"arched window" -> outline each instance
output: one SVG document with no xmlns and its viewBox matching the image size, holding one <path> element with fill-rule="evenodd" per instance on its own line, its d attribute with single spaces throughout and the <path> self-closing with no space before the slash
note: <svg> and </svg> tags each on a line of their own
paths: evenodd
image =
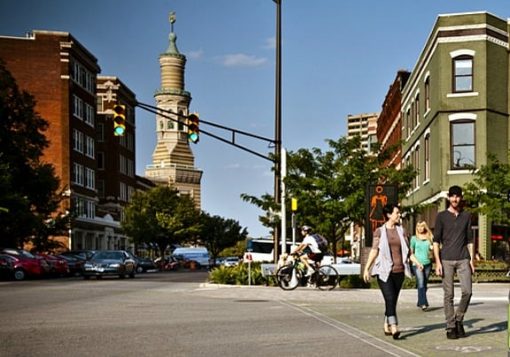
<svg viewBox="0 0 510 357">
<path fill-rule="evenodd" d="M 163 121 L 160 121 L 159 126 L 160 130 L 163 130 L 164 128 L 164 126 Z"/>
<path fill-rule="evenodd" d="M 173 122 L 170 120 L 168 120 L 167 123 L 167 129 L 170 130 L 174 128 Z"/>
</svg>

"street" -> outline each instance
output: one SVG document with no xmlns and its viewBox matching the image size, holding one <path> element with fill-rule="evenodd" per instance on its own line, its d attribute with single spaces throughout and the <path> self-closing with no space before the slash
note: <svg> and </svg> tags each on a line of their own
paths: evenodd
<svg viewBox="0 0 510 357">
<path fill-rule="evenodd" d="M 346 356 L 415 356 L 420 355 L 449 356 L 468 352 L 472 355 L 497 356 L 506 355 L 508 286 L 504 284 L 475 284 L 473 300 L 465 320 L 467 339 L 449 341 L 444 336 L 444 318 L 441 306 L 443 293 L 439 286 L 434 286 L 429 290 L 430 310 L 425 313 L 415 307 L 416 290 L 403 290 L 398 309 L 403 340 L 396 341 L 382 335 L 383 302 L 377 289 L 320 291 L 303 287 L 289 293 L 276 287 L 254 286 L 220 286 L 206 283 L 207 271 L 139 274 L 135 279 L 108 278 L 88 281 L 76 278 L 25 281 L 0 281 L 0 313 L 2 324 L 0 331 L 0 356 L 248 356 L 315 355 Z"/>
</svg>

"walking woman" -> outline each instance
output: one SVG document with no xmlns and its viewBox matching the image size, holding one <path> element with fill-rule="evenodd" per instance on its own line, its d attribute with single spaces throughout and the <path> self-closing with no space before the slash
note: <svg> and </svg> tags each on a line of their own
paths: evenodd
<svg viewBox="0 0 510 357">
<path fill-rule="evenodd" d="M 409 244 L 404 231 L 400 225 L 400 210 L 398 206 L 394 204 L 389 204 L 383 207 L 383 212 L 386 222 L 374 231 L 372 248 L 370 251 L 363 275 L 365 282 L 368 282 L 372 276 L 377 276 L 377 281 L 385 302 L 385 310 L 384 331 L 385 335 L 398 339 L 400 334 L 396 309 L 399 295 L 405 276 L 411 277 L 411 271 L 408 263 L 409 259 L 416 263 L 416 259 L 409 249 Z"/>
<path fill-rule="evenodd" d="M 416 226 L 415 235 L 411 237 L 410 246 L 411 251 L 415 256 L 418 262 L 417 264 L 413 264 L 412 268 L 415 275 L 418 293 L 418 297 L 417 306 L 421 308 L 424 312 L 428 308 L 427 291 L 427 287 L 428 279 L 430 275 L 432 267 L 432 263 L 430 258 L 433 247 L 433 234 L 425 221 L 419 221 Z"/>
</svg>

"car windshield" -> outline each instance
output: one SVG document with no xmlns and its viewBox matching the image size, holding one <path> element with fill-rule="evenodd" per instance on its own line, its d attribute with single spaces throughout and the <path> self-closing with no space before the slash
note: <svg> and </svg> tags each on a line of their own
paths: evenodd
<svg viewBox="0 0 510 357">
<path fill-rule="evenodd" d="M 97 252 L 93 257 L 93 259 L 97 260 L 102 259 L 107 260 L 105 259 L 112 260 L 120 260 L 124 257 L 123 256 L 122 252 Z"/>
</svg>

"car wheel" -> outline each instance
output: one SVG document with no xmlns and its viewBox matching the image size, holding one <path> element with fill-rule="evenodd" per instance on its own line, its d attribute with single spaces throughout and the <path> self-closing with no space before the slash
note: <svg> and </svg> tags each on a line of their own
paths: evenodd
<svg viewBox="0 0 510 357">
<path fill-rule="evenodd" d="M 16 269 L 14 273 L 14 276 L 15 280 L 24 280 L 26 278 L 26 274 L 23 269 Z"/>
<path fill-rule="evenodd" d="M 119 274 L 119 278 L 122 279 L 126 278 L 125 277 L 125 274 Z"/>
<path fill-rule="evenodd" d="M 132 271 L 129 275 L 129 276 L 131 279 L 135 278 L 135 271 Z"/>
<path fill-rule="evenodd" d="M 83 278 L 85 280 L 89 280 L 90 278 L 90 276 L 86 275 L 84 275 Z"/>
<path fill-rule="evenodd" d="M 137 266 L 136 271 L 138 273 L 143 273 L 144 270 L 143 267 L 139 266 Z"/>
</svg>

